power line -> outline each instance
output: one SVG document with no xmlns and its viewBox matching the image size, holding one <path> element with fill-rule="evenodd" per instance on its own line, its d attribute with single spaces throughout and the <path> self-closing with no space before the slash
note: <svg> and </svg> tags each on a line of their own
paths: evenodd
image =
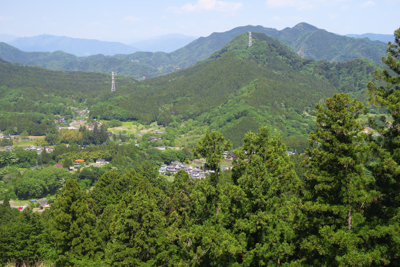
<svg viewBox="0 0 400 267">
<path fill-rule="evenodd" d="M 111 92 L 112 92 L 116 91 L 115 84 L 114 76 L 114 72 L 112 72 L 112 81 Z"/>
<path fill-rule="evenodd" d="M 248 47 L 251 47 L 252 45 L 252 34 L 253 33 L 249 32 L 249 43 Z"/>
</svg>

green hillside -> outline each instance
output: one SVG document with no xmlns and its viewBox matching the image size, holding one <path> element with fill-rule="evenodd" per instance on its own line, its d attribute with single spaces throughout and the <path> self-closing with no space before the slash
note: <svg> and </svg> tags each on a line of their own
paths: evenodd
<svg viewBox="0 0 400 267">
<path fill-rule="evenodd" d="M 40 67 L 33 67 L 14 64 L 0 60 L 0 130 L 12 129 L 12 134 L 20 134 L 25 131 L 31 135 L 42 135 L 54 131 L 54 115 L 59 115 L 72 117 L 71 106 L 78 108 L 85 108 L 95 103 L 93 100 L 96 96 L 99 101 L 105 101 L 113 96 L 129 93 L 129 86 L 135 82 L 130 76 L 116 76 L 116 82 L 118 85 L 118 92 L 111 93 L 111 75 L 107 74 L 88 72 L 67 72 L 47 70 Z"/>
<path fill-rule="evenodd" d="M 103 119 L 139 120 L 145 123 L 156 121 L 160 124 L 190 120 L 195 120 L 199 126 L 206 125 L 238 140 L 242 139 L 242 134 L 261 125 L 270 125 L 285 136 L 305 136 L 314 127 L 312 112 L 315 104 L 337 92 L 342 91 L 364 100 L 365 84 L 373 78 L 373 71 L 380 66 L 362 58 L 339 64 L 302 59 L 286 45 L 276 39 L 260 33 L 253 33 L 253 46 L 248 48 L 248 32 L 238 36 L 209 58 L 189 68 L 132 85 L 130 94 L 101 101 L 91 107 L 91 117 Z"/>
<path fill-rule="evenodd" d="M 297 53 L 305 59 L 323 60 L 331 62 L 342 62 L 358 58 L 366 58 L 379 64 L 382 56 L 386 55 L 386 44 L 378 41 L 371 41 L 367 39 L 358 39 L 334 34 L 305 23 L 301 23 L 292 28 L 286 28 L 280 31 L 260 26 L 248 26 L 238 27 L 224 33 L 214 33 L 207 37 L 201 37 L 186 46 L 171 53 L 158 52 L 154 53 L 148 52 L 137 52 L 133 54 L 108 56 L 100 55 L 85 57 L 79 57 L 59 51 L 51 53 L 45 52 L 24 52 L 4 43 L 0 43 L 0 58 L 11 62 L 15 62 L 27 65 L 33 65 L 55 70 L 107 72 L 115 71 L 119 74 L 128 75 L 137 79 L 154 77 L 192 66 L 197 62 L 205 59 L 219 50 L 238 35 L 249 31 L 254 32 L 264 33 L 281 41 L 289 46 Z"/>
<path fill-rule="evenodd" d="M 373 78 L 373 71 L 381 66 L 365 59 L 357 59 L 341 63 L 333 63 L 303 59 L 287 45 L 276 39 L 261 33 L 253 33 L 253 46 L 248 49 L 248 33 L 243 33 L 206 59 L 188 68 L 155 78 L 137 82 L 128 76 L 116 76 L 117 92 L 110 92 L 111 75 L 91 72 L 66 72 L 49 70 L 38 67 L 31 67 L 0 61 L 0 91 L 1 99 L 0 110 L 10 126 L 11 118 L 15 121 L 15 113 L 22 114 L 35 113 L 39 124 L 45 118 L 46 123 L 50 123 L 53 115 L 70 115 L 69 106 L 90 108 L 92 118 L 108 120 L 117 119 L 122 121 L 137 120 L 145 124 L 157 121 L 158 124 L 177 126 L 190 120 L 194 121 L 193 125 L 202 129 L 218 130 L 234 142 L 235 146 L 239 145 L 245 132 L 256 129 L 263 125 L 269 125 L 284 136 L 305 137 L 314 127 L 312 110 L 317 103 L 337 92 L 345 92 L 365 102 L 365 84 Z M 180 134 L 178 129 L 175 136 Z"/>
</svg>

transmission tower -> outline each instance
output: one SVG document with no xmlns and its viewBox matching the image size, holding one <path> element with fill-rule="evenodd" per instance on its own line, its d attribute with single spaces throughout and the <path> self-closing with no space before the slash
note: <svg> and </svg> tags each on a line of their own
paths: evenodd
<svg viewBox="0 0 400 267">
<path fill-rule="evenodd" d="M 252 45 L 252 34 L 253 33 L 249 32 L 249 43 L 248 47 L 251 47 Z"/>
<path fill-rule="evenodd" d="M 112 72 L 112 81 L 111 92 L 117 91 L 116 90 L 115 85 L 114 72 Z"/>
</svg>

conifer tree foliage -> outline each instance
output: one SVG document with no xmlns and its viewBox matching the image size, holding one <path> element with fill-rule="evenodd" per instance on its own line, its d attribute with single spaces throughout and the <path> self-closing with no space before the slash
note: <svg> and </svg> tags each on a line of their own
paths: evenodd
<svg viewBox="0 0 400 267">
<path fill-rule="evenodd" d="M 169 192 L 170 192 L 165 206 L 165 210 L 167 221 L 167 226 L 166 231 L 169 239 L 173 245 L 169 251 L 170 262 L 174 266 L 228 266 L 236 261 L 234 255 L 238 255 L 243 250 L 238 241 L 221 223 L 223 216 L 215 206 L 221 203 L 214 197 L 217 191 L 215 187 L 211 185 L 206 180 L 200 181 L 193 181 L 185 171 L 180 170 L 176 175 Z"/>
<path fill-rule="evenodd" d="M 372 247 L 368 244 L 369 233 L 373 230 L 369 229 L 364 211 L 379 194 L 370 188 L 374 181 L 373 177 L 367 176 L 364 170 L 365 157 L 368 147 L 365 142 L 366 135 L 361 133 L 363 127 L 358 120 L 361 113 L 367 112 L 362 103 L 355 100 L 351 100 L 349 96 L 341 93 L 327 99 L 324 106 L 320 104 L 316 104 L 317 130 L 309 135 L 310 146 L 306 152 L 307 157 L 306 164 L 304 200 L 303 210 L 306 216 L 301 247 L 304 253 L 304 259 L 307 266 L 368 266 L 375 262 L 380 262 L 381 257 L 379 249 Z"/>
<path fill-rule="evenodd" d="M 191 229 L 200 223 L 203 216 L 203 212 L 201 203 L 201 194 L 196 189 L 196 185 L 185 171 L 179 170 L 175 176 L 170 189 L 169 190 L 169 197 L 166 202 L 164 207 L 167 220 L 167 232 L 171 241 L 177 247 L 179 247 L 176 252 L 171 258 L 176 262 L 183 264 L 193 261 L 196 256 L 196 251 L 192 249 L 196 246 L 196 240 Z"/>
<path fill-rule="evenodd" d="M 43 259 L 40 249 L 43 244 L 43 234 L 44 226 L 39 214 L 37 213 L 31 213 L 26 210 L 21 213 L 18 211 L 14 215 L 15 221 L 8 222 L 8 224 L 0 225 L 0 266 L 8 262 L 14 262 L 18 266 L 25 266 L 34 263 Z"/>
<path fill-rule="evenodd" d="M 298 221 L 301 217 L 299 210 L 300 201 L 299 194 L 301 183 L 293 169 L 293 165 L 286 153 L 286 147 L 282 142 L 281 137 L 277 135 L 273 136 L 267 127 L 262 127 L 258 134 L 250 133 L 246 134 L 243 147 L 237 149 L 234 154 L 239 158 L 234 164 L 233 170 L 236 176 L 235 185 L 227 186 L 224 191 L 222 210 L 226 217 L 227 228 L 234 232 L 239 240 L 244 240 L 245 244 L 242 253 L 235 259 L 244 266 L 276 266 L 280 265 L 293 266 L 300 264 L 294 258 L 297 233 L 299 226 Z"/>
<path fill-rule="evenodd" d="M 129 199 L 130 204 L 125 207 L 125 211 L 117 221 L 114 229 L 114 238 L 107 255 L 107 258 L 113 266 L 141 266 L 147 263 L 149 267 L 159 264 L 158 253 L 165 251 L 166 239 L 166 234 L 164 230 L 164 226 L 165 220 L 153 199 L 151 199 L 148 195 L 138 192 Z"/>
<path fill-rule="evenodd" d="M 10 207 L 9 199 L 7 195 L 5 195 L 4 198 L 3 203 L 3 207 Z"/>
<path fill-rule="evenodd" d="M 69 179 L 61 190 L 61 194 L 58 199 L 53 211 L 54 219 L 52 222 L 52 230 L 51 234 L 53 235 L 61 265 L 68 265 L 75 258 L 87 257 L 91 258 L 95 258 L 97 253 L 100 249 L 96 234 L 94 232 L 94 227 L 96 220 L 93 210 L 93 201 L 90 200 L 85 192 L 80 190 L 79 183 L 75 180 Z"/>
<path fill-rule="evenodd" d="M 193 151 L 194 155 L 203 157 L 206 159 L 205 168 L 214 172 L 210 177 L 210 181 L 213 186 L 217 188 L 218 181 L 217 177 L 218 177 L 221 170 L 219 165 L 223 157 L 223 151 L 228 149 L 232 146 L 230 140 L 226 141 L 222 134 L 214 131 L 212 132 L 207 131 L 204 137 L 200 140 L 198 142 L 196 146 Z"/>
<path fill-rule="evenodd" d="M 400 265 L 400 241 L 398 237 L 400 230 L 400 134 L 400 43 L 400 28 L 394 32 L 395 38 L 394 43 L 389 42 L 387 57 L 383 57 L 382 61 L 388 68 L 383 71 L 375 71 L 375 78 L 380 82 L 379 86 L 369 82 L 368 86 L 371 104 L 372 103 L 387 109 L 387 113 L 391 116 L 391 123 L 387 122 L 382 116 L 381 120 L 384 125 L 379 125 L 371 120 L 371 123 L 376 131 L 382 135 L 379 138 L 370 140 L 373 153 L 375 157 L 373 162 L 367 167 L 371 170 L 376 182 L 376 186 L 381 194 L 374 204 L 367 211 L 370 218 L 371 224 L 376 226 L 377 230 L 373 236 L 381 248 L 385 255 L 382 259 L 394 266 Z"/>
<path fill-rule="evenodd" d="M 161 209 L 157 206 L 157 195 L 161 193 L 142 177 L 138 176 L 136 180 L 138 184 L 135 189 L 123 195 L 122 200 L 118 205 L 119 215 L 114 217 L 114 221 L 111 226 L 111 230 L 113 237 L 106 251 L 106 260 L 113 266 L 158 266 L 168 263 L 167 257 L 169 249 L 169 242 L 165 228 L 166 220 Z"/>
</svg>

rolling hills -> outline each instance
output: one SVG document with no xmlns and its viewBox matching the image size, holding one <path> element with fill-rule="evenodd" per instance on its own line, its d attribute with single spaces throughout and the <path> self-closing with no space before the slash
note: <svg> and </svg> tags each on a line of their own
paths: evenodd
<svg viewBox="0 0 400 267">
<path fill-rule="evenodd" d="M 362 100 L 365 98 L 365 86 L 368 81 L 373 79 L 373 71 L 381 66 L 365 59 L 357 59 L 343 63 L 333 63 L 303 59 L 285 44 L 276 39 L 261 33 L 253 33 L 253 46 L 248 49 L 248 33 L 243 33 L 236 37 L 224 47 L 206 59 L 189 68 L 131 85 L 131 94 L 111 98 L 106 101 L 100 101 L 91 107 L 91 117 L 99 119 L 139 120 L 146 123 L 156 121 L 160 124 L 193 120 L 198 126 L 206 125 L 212 129 L 220 131 L 238 145 L 245 132 L 256 129 L 261 125 L 268 125 L 285 136 L 306 136 L 314 127 L 312 111 L 316 103 L 338 92 L 346 92 Z"/>
<path fill-rule="evenodd" d="M 381 66 L 365 59 L 355 59 L 345 62 L 333 63 L 302 58 L 286 44 L 263 33 L 253 33 L 253 46 L 248 47 L 248 32 L 237 36 L 221 49 L 214 53 L 208 58 L 188 68 L 154 78 L 138 82 L 127 76 L 117 76 L 116 81 L 117 92 L 110 92 L 110 74 L 87 72 L 67 72 L 55 71 L 4 62 L 0 62 L 0 82 L 2 98 L 2 110 L 6 112 L 37 112 L 47 114 L 53 114 L 59 110 L 59 106 L 78 105 L 90 108 L 90 118 L 109 120 L 116 119 L 123 121 L 134 120 L 147 124 L 155 121 L 159 124 L 174 125 L 191 121 L 198 127 L 204 127 L 222 132 L 226 137 L 232 140 L 235 146 L 240 145 L 243 135 L 250 130 L 255 131 L 260 125 L 267 125 L 284 136 L 305 137 L 314 127 L 313 111 L 315 104 L 337 92 L 345 92 L 365 102 L 365 86 L 368 81 L 373 80 L 373 71 Z"/>
<path fill-rule="evenodd" d="M 386 55 L 386 44 L 378 41 L 371 41 L 367 39 L 359 39 L 337 35 L 305 23 L 301 23 L 291 28 L 286 28 L 280 31 L 260 26 L 248 26 L 238 27 L 224 33 L 214 33 L 207 37 L 201 37 L 187 45 L 171 53 L 157 52 L 138 52 L 131 54 L 120 54 L 112 56 L 96 55 L 85 57 L 79 57 L 59 51 L 51 53 L 41 52 L 24 52 L 4 43 L 0 43 L 0 58 L 12 62 L 16 62 L 26 65 L 33 65 L 55 70 L 108 72 L 115 71 L 120 74 L 131 76 L 138 79 L 155 77 L 191 66 L 199 61 L 207 58 L 220 49 L 238 35 L 248 31 L 264 33 L 281 41 L 286 44 L 298 54 L 305 59 L 323 60 L 331 62 L 342 62 L 357 58 L 366 58 L 379 64 L 382 56 Z"/>
<path fill-rule="evenodd" d="M 368 38 L 372 41 L 380 41 L 386 43 L 387 43 L 390 41 L 393 43 L 395 39 L 393 34 L 378 34 L 370 33 L 367 33 L 363 34 L 346 34 L 345 36 L 349 37 L 360 38 Z"/>
</svg>

